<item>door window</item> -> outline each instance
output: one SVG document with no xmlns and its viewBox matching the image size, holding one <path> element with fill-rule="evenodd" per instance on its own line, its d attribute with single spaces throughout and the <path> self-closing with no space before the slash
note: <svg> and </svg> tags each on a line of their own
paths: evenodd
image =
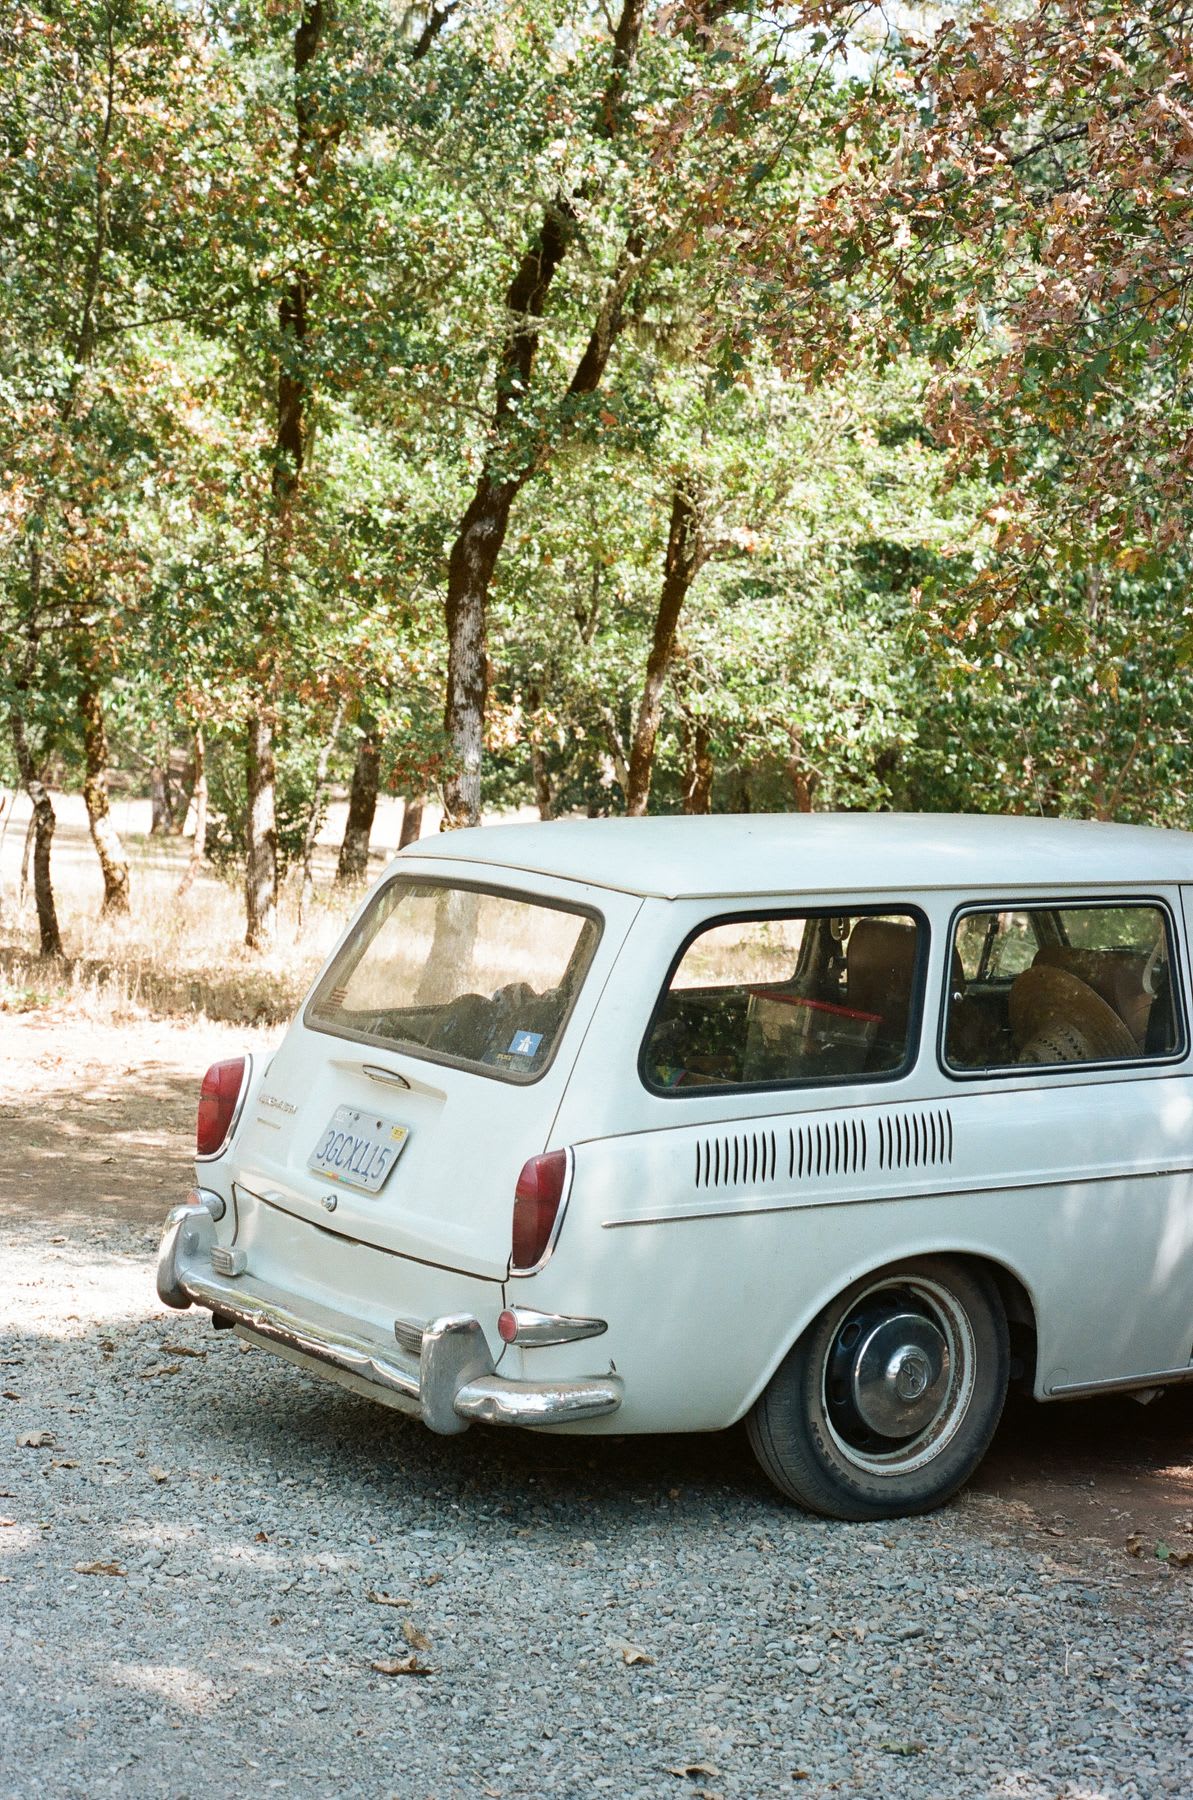
<svg viewBox="0 0 1193 1800">
<path fill-rule="evenodd" d="M 1158 904 L 1101 905 L 1091 904 L 999 910 L 973 909 L 956 922 L 945 1034 L 946 1062 L 954 1070 L 970 1073 L 1000 1070 L 1019 1064 L 1064 1066 L 1127 1062 L 1175 1056 L 1183 1044 L 1183 1025 L 1172 961 L 1170 919 Z"/>
<path fill-rule="evenodd" d="M 927 926 L 908 910 L 880 913 L 803 912 L 722 920 L 702 928 L 688 942 L 655 1009 L 643 1049 L 642 1072 L 648 1087 L 660 1092 L 880 1078 L 902 1073 L 911 1059 L 911 1033 L 918 1011 Z"/>
</svg>

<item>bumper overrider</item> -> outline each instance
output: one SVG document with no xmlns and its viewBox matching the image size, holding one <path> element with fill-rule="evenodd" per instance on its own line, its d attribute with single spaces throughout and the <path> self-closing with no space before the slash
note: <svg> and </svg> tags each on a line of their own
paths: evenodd
<svg viewBox="0 0 1193 1800">
<path fill-rule="evenodd" d="M 235 1253 L 217 1251 L 216 1261 L 237 1273 L 220 1274 L 213 1266 L 214 1225 L 225 1209 L 220 1197 L 199 1189 L 189 1203 L 175 1207 L 168 1216 L 158 1258 L 157 1291 L 164 1304 L 180 1310 L 197 1304 L 256 1340 L 363 1382 L 390 1406 L 420 1417 L 431 1430 L 446 1435 L 462 1432 L 473 1422 L 534 1427 L 587 1419 L 616 1411 L 622 1400 L 622 1381 L 614 1374 L 571 1380 L 514 1380 L 498 1376 L 483 1328 L 472 1314 L 451 1314 L 422 1326 L 417 1354 L 397 1346 L 392 1353 L 331 1323 L 305 1317 L 293 1309 L 292 1297 L 274 1292 L 254 1280 Z"/>
</svg>

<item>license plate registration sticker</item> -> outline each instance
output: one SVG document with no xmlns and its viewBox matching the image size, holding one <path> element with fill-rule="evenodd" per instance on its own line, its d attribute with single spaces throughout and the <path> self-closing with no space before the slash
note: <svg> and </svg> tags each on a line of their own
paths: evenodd
<svg viewBox="0 0 1193 1800">
<path fill-rule="evenodd" d="M 345 1105 L 336 1108 L 308 1160 L 308 1168 L 324 1178 L 371 1193 L 379 1192 L 408 1140 L 410 1128 Z"/>
</svg>

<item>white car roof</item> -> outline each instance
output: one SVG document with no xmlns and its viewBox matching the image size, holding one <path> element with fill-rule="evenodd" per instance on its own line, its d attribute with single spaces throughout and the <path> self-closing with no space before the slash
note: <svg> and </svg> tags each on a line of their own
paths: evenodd
<svg viewBox="0 0 1193 1800">
<path fill-rule="evenodd" d="M 417 841 L 399 858 L 477 864 L 477 879 L 494 879 L 501 869 L 537 873 L 641 895 L 673 899 L 952 888 L 999 891 L 1114 886 L 1139 891 L 1158 883 L 1193 882 L 1193 832 L 1088 822 L 1000 816 L 874 813 L 814 813 L 583 819 L 474 828 Z"/>
</svg>

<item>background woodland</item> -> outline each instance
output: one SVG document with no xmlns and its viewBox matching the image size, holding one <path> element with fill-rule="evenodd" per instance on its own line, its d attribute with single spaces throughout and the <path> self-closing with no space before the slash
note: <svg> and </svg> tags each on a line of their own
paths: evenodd
<svg viewBox="0 0 1193 1800">
<path fill-rule="evenodd" d="M 378 791 L 404 795 L 409 834 L 428 798 L 457 826 L 517 805 L 555 813 L 862 808 L 1033 812 L 1189 824 L 1191 804 L 1193 421 L 1193 3 L 1032 0 L 894 10 L 857 1 L 447 0 L 430 8 L 382 0 L 12 0 L 0 15 L 0 779 L 28 796 L 40 953 L 61 952 L 52 857 L 55 788 L 82 788 L 109 915 L 128 910 L 134 878 L 109 808 L 112 785 L 153 793 L 155 831 L 194 834 L 183 889 L 203 866 L 243 884 L 247 944 L 270 947 L 285 870 L 306 870 L 330 792 L 350 793 L 338 876 L 362 879 Z"/>
</svg>

